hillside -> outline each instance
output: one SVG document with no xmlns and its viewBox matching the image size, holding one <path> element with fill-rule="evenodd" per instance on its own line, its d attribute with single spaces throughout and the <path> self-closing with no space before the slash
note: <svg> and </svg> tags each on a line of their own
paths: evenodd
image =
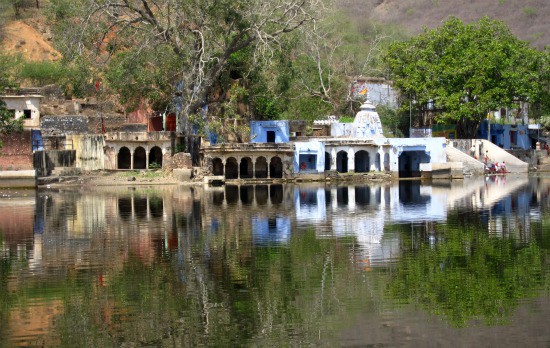
<svg viewBox="0 0 550 348">
<path fill-rule="evenodd" d="M 2 49 L 11 52 L 21 53 L 27 60 L 32 61 L 56 60 L 62 57 L 60 53 L 52 47 L 52 42 L 48 40 L 44 32 L 39 31 L 23 21 L 17 20 L 9 22 L 4 28 L 3 31 Z"/>
<path fill-rule="evenodd" d="M 412 35 L 419 33 L 424 25 L 429 28 L 437 26 L 450 15 L 456 16 L 467 22 L 475 21 L 482 16 L 488 16 L 494 19 L 500 19 L 509 25 L 515 35 L 530 42 L 539 49 L 550 45 L 550 1 L 546 0 L 335 0 L 337 6 L 361 27 L 374 23 L 395 27 Z M 60 54 L 54 49 L 48 24 L 44 12 L 49 1 L 42 0 L 40 10 L 31 6 L 21 9 L 20 18 L 16 19 L 9 6 L 0 7 L 2 14 L 0 24 L 0 34 L 1 50 L 20 53 L 29 60 L 55 60 L 60 58 Z"/>
<path fill-rule="evenodd" d="M 337 5 L 354 21 L 360 25 L 373 22 L 400 27 L 412 35 L 419 33 L 424 25 L 429 28 L 438 26 L 447 17 L 453 15 L 467 22 L 475 21 L 483 16 L 488 16 L 492 19 L 499 19 L 504 21 L 511 29 L 513 33 L 521 39 L 529 41 L 534 46 L 540 49 L 550 44 L 550 0 L 545 0 L 336 0 Z"/>
</svg>

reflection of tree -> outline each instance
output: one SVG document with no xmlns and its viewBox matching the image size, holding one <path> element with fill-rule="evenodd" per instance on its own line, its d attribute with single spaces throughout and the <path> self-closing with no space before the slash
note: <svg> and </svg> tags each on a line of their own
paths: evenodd
<svg viewBox="0 0 550 348">
<path fill-rule="evenodd" d="M 432 313 L 445 316 L 456 326 L 463 326 L 473 319 L 481 319 L 489 324 L 493 324 L 505 321 L 508 315 L 518 305 L 518 300 L 534 296 L 541 290 L 545 276 L 544 260 L 549 254 L 535 239 L 524 243 L 515 239 L 490 237 L 478 223 L 460 216 L 450 216 L 447 225 L 436 225 L 430 236 L 425 235 L 421 242 L 405 241 L 410 246 L 399 262 L 388 289 L 393 298 L 422 306 Z M 410 236 L 420 237 L 414 233 Z"/>
<path fill-rule="evenodd" d="M 318 240 L 312 230 L 292 240 L 291 245 L 253 248 L 245 237 L 239 243 L 235 236 L 243 231 L 226 231 L 225 237 L 202 240 L 187 247 L 185 263 L 178 263 L 175 254 L 160 255 L 151 263 L 146 263 L 138 257 L 130 256 L 118 272 L 109 276 L 103 285 L 96 282 L 77 295 L 67 297 L 64 314 L 57 321 L 61 338 L 66 345 L 102 346 L 122 344 L 192 346 L 233 346 L 254 342 L 260 345 L 277 345 L 281 342 L 291 345 L 330 339 L 333 332 L 346 323 L 341 319 L 349 315 L 349 302 L 360 297 L 363 306 L 370 301 L 363 296 L 367 293 L 368 282 L 358 281 L 346 246 L 332 240 Z M 179 268 L 183 268 L 185 281 L 181 281 Z M 208 254 L 204 254 L 204 243 L 208 243 Z"/>
<path fill-rule="evenodd" d="M 13 297 L 7 286 L 8 282 L 8 278 L 11 272 L 11 260 L 5 258 L 0 255 L 0 322 L 7 323 L 8 317 L 8 311 L 11 305 Z M 4 337 L 6 336 L 4 331 L 7 325 L 0 325 L 0 337 Z M 0 247 L 3 245 L 3 239 L 2 232 L 0 229 Z"/>
</svg>

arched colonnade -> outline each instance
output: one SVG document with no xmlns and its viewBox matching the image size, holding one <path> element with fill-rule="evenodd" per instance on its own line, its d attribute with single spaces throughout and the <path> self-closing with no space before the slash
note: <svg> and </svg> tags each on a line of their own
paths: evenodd
<svg viewBox="0 0 550 348">
<path fill-rule="evenodd" d="M 146 169 L 153 167 L 158 168 L 162 168 L 163 162 L 163 157 L 166 152 L 166 150 L 157 145 L 140 145 L 136 146 L 128 145 L 121 145 L 119 146 L 110 147 L 110 151 L 115 153 L 114 164 L 116 165 L 116 169 L 125 169 L 129 170 Z"/>
<path fill-rule="evenodd" d="M 277 156 L 260 155 L 254 156 L 244 155 L 242 156 L 214 157 L 212 160 L 212 174 L 218 176 L 223 176 L 227 179 L 268 179 L 283 178 L 283 163 L 281 157 Z"/>
<path fill-rule="evenodd" d="M 325 170 L 329 170 L 336 171 L 340 173 L 354 172 L 358 173 L 374 171 L 390 171 L 390 158 L 389 147 L 369 147 L 347 146 L 335 146 L 333 147 L 326 147 L 325 156 Z"/>
</svg>

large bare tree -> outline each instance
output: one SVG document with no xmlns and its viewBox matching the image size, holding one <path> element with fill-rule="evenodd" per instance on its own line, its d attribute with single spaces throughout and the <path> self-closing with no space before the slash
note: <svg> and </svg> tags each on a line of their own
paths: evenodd
<svg viewBox="0 0 550 348">
<path fill-rule="evenodd" d="M 322 5 L 321 0 L 115 0 L 84 0 L 89 2 L 84 8 L 89 9 L 79 24 L 84 29 L 76 46 L 81 53 L 94 49 L 97 57 L 108 59 L 124 52 L 132 51 L 132 55 L 127 55 L 124 59 L 135 59 L 147 57 L 148 63 L 140 66 L 153 68 L 160 64 L 159 47 L 170 50 L 176 61 L 165 73 L 161 88 L 181 96 L 180 115 L 178 125 L 180 132 L 185 129 L 188 116 L 199 112 L 206 105 L 229 62 L 232 55 L 241 52 L 254 56 L 255 59 L 269 57 L 275 49 L 281 36 L 303 26 L 314 19 Z"/>
</svg>

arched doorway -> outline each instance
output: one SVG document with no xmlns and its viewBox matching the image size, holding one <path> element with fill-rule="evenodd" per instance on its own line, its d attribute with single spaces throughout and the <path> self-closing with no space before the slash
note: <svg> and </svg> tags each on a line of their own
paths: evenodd
<svg viewBox="0 0 550 348">
<path fill-rule="evenodd" d="M 131 169 L 131 155 L 130 150 L 126 147 L 122 147 L 119 151 L 118 155 L 117 164 L 117 168 L 120 169 Z"/>
<path fill-rule="evenodd" d="M 225 178 L 228 179 L 238 179 L 238 165 L 237 160 L 233 157 L 231 157 L 227 159 L 225 171 Z"/>
<path fill-rule="evenodd" d="M 282 178 L 283 169 L 282 166 L 282 160 L 277 156 L 276 156 L 271 159 L 269 169 L 270 177 L 273 178 Z"/>
<path fill-rule="evenodd" d="M 410 177 L 421 177 L 420 167 L 420 163 L 430 163 L 430 157 L 425 151 L 417 150 L 412 151 L 403 151 L 399 158 L 399 177 L 405 178 Z"/>
<path fill-rule="evenodd" d="M 267 178 L 268 176 L 268 172 L 267 161 L 265 157 L 260 157 L 256 160 L 255 169 L 255 177 L 258 178 Z"/>
<path fill-rule="evenodd" d="M 142 147 L 137 147 L 134 152 L 134 158 L 133 169 L 146 169 L 146 152 L 144 148 Z"/>
<path fill-rule="evenodd" d="M 245 157 L 241 159 L 240 166 L 240 178 L 253 178 L 253 168 L 252 161 L 250 157 Z"/>
<path fill-rule="evenodd" d="M 163 156 L 161 148 L 157 146 L 155 146 L 150 150 L 149 157 L 148 169 L 153 169 L 162 168 L 162 164 Z"/>
<path fill-rule="evenodd" d="M 355 162 L 355 171 L 359 173 L 369 172 L 370 168 L 370 160 L 368 152 L 363 150 L 359 150 L 355 155 L 354 164 Z"/>
<path fill-rule="evenodd" d="M 220 176 L 224 174 L 223 162 L 222 161 L 220 158 L 214 158 L 212 161 L 212 167 L 213 175 Z"/>
<path fill-rule="evenodd" d="M 342 150 L 337 153 L 337 171 L 341 173 L 347 173 L 348 171 L 348 156 L 347 152 Z"/>
<path fill-rule="evenodd" d="M 331 169 L 331 157 L 329 152 L 325 152 L 325 171 L 327 171 Z"/>
<path fill-rule="evenodd" d="M 377 171 L 381 171 L 381 158 L 380 153 L 377 152 L 375 156 L 375 170 Z"/>
<path fill-rule="evenodd" d="M 384 171 L 390 171 L 390 157 L 389 153 L 385 153 L 384 156 Z"/>
</svg>

